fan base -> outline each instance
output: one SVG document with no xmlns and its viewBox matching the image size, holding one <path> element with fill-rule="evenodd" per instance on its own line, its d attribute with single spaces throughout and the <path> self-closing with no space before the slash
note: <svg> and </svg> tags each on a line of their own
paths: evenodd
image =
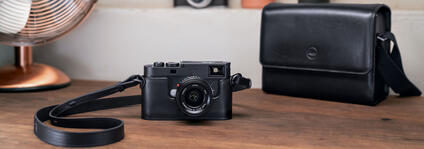
<svg viewBox="0 0 424 149">
<path fill-rule="evenodd" d="M 62 88 L 70 85 L 70 78 L 65 74 L 59 70 L 47 65 L 41 64 L 33 64 L 26 67 L 21 67 L 13 65 L 4 66 L 0 68 L 0 92 L 22 92 L 35 91 L 55 89 Z"/>
</svg>

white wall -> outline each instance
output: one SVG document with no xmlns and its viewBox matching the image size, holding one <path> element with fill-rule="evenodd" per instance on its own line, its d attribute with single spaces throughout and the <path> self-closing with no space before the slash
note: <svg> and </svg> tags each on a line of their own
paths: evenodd
<svg viewBox="0 0 424 149">
<path fill-rule="evenodd" d="M 59 67 L 73 78 L 84 79 L 111 80 L 120 80 L 131 74 L 142 73 L 142 65 L 157 61 L 204 60 L 215 60 L 232 61 L 232 72 L 240 72 L 254 79 L 254 85 L 259 88 L 261 71 L 259 63 L 259 42 L 260 10 L 247 10 L 237 9 L 233 10 L 221 9 L 196 10 L 192 9 L 137 9 L 101 8 L 95 10 L 85 23 L 69 35 L 58 41 L 39 48 L 35 52 L 36 60 Z"/>
<path fill-rule="evenodd" d="M 58 67 L 75 79 L 116 80 L 121 80 L 131 74 L 142 73 L 142 65 L 157 61 L 204 60 L 221 60 L 232 61 L 232 72 L 240 72 L 253 79 L 253 86 L 259 88 L 261 84 L 261 68 L 259 62 L 259 43 L 260 11 L 243 9 L 211 9 L 203 10 L 158 8 L 160 9 L 98 7 L 88 19 L 82 25 L 65 37 L 55 42 L 36 48 L 35 52 L 35 60 Z M 393 31 L 397 34 L 403 57 L 406 73 L 420 88 L 424 90 L 423 50 L 424 42 L 422 35 L 424 35 L 424 11 L 395 11 L 393 13 Z M 1 53 L 0 58 L 0 64 L 11 63 L 13 56 L 12 50 L 4 50 L 6 46 L 0 46 Z"/>
</svg>

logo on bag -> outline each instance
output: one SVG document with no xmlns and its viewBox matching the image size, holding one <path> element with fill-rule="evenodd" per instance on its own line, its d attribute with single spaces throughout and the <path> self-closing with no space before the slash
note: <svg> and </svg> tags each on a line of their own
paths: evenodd
<svg viewBox="0 0 424 149">
<path fill-rule="evenodd" d="M 309 47 L 306 51 L 306 57 L 310 60 L 316 60 L 318 56 L 318 49 L 314 47 Z"/>
</svg>

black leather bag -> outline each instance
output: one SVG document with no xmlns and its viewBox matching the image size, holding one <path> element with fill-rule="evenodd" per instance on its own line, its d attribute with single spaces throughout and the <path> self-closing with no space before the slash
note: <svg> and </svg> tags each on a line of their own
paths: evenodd
<svg viewBox="0 0 424 149">
<path fill-rule="evenodd" d="M 263 67 L 262 85 L 264 92 L 293 96 L 321 99 L 368 105 L 376 105 L 387 97 L 390 87 L 401 96 L 418 96 L 422 93 L 408 80 L 403 71 L 398 45 L 391 31 L 391 15 L 390 8 L 381 4 L 283 4 L 273 3 L 264 8 L 262 16 L 260 61 Z M 390 50 L 390 42 L 394 42 L 394 49 Z"/>
</svg>

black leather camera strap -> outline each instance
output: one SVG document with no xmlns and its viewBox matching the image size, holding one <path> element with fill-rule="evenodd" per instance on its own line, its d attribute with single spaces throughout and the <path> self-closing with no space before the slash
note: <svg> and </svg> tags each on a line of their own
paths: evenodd
<svg viewBox="0 0 424 149">
<path fill-rule="evenodd" d="M 131 96 L 100 99 L 100 98 L 119 92 L 123 91 L 127 88 L 135 86 L 143 83 L 143 79 L 141 76 L 135 75 L 122 82 L 120 82 L 112 86 L 68 101 L 59 105 L 55 105 L 43 108 L 36 112 L 34 116 L 34 132 L 37 137 L 47 143 L 58 146 L 73 147 L 89 147 L 110 144 L 119 141 L 124 138 L 124 124 L 122 120 L 111 118 L 64 118 L 64 116 L 80 113 L 99 110 L 108 109 L 132 105 L 141 103 L 141 96 Z M 80 128 L 103 129 L 99 131 L 81 132 L 73 132 L 56 129 L 44 123 L 42 123 L 50 119 L 50 123 L 55 126 L 70 128 Z"/>
<path fill-rule="evenodd" d="M 70 147 L 88 147 L 105 145 L 117 142 L 124 138 L 124 124 L 122 120 L 111 118 L 64 118 L 69 115 L 86 112 L 122 107 L 131 105 L 140 104 L 142 99 L 140 95 L 134 96 L 117 97 L 109 98 L 101 98 L 118 92 L 121 92 L 128 88 L 139 85 L 143 88 L 144 82 L 143 76 L 135 75 L 125 80 L 107 88 L 82 96 L 76 98 L 59 105 L 55 105 L 43 108 L 37 111 L 34 116 L 34 132 L 37 137 L 46 143 L 57 146 Z M 238 91 L 243 89 L 250 88 L 251 84 L 250 80 L 244 77 L 240 74 L 231 75 L 231 83 L 232 91 Z M 72 132 L 54 128 L 44 123 L 49 120 L 50 120 L 51 125 L 68 128 L 101 129 L 100 131 L 80 132 Z"/>
<path fill-rule="evenodd" d="M 378 53 L 377 58 L 377 63 L 380 74 L 382 75 L 386 83 L 392 88 L 394 92 L 399 93 L 402 97 L 409 96 L 420 96 L 421 92 L 407 77 L 403 69 L 401 57 L 398 44 L 393 33 L 387 32 L 388 33 L 380 34 L 376 37 L 379 40 L 378 45 L 379 48 L 377 52 Z M 390 51 L 390 40 L 394 43 L 392 51 Z"/>
</svg>

